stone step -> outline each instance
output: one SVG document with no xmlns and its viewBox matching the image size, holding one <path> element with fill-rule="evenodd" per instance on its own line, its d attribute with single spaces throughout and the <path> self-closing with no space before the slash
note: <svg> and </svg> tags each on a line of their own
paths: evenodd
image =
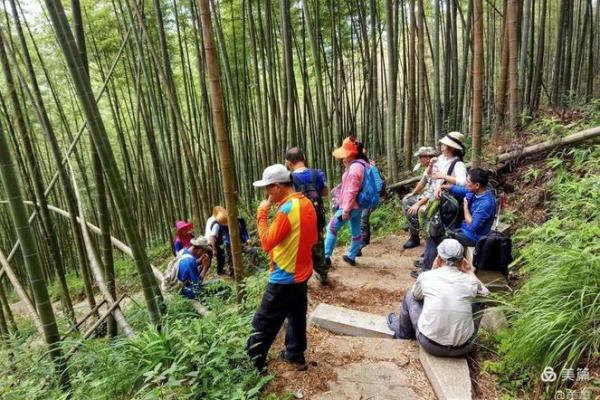
<svg viewBox="0 0 600 400">
<path fill-rule="evenodd" d="M 329 391 L 311 397 L 314 400 L 363 399 L 392 400 L 412 400 L 418 398 L 417 394 L 412 390 L 410 381 L 403 371 L 395 363 L 388 361 L 380 361 L 378 362 L 354 363 L 333 369 L 337 375 L 337 381 L 328 383 Z"/>
<path fill-rule="evenodd" d="M 314 310 L 311 315 L 311 322 L 315 325 L 335 333 L 351 336 L 393 338 L 393 332 L 388 328 L 385 316 L 372 314 L 321 303 Z"/>
<path fill-rule="evenodd" d="M 472 396 L 470 374 L 468 365 L 465 357 L 455 358 L 433 356 L 420 347 L 419 354 L 421 363 L 437 397 L 440 400 L 470 400 Z"/>
<path fill-rule="evenodd" d="M 493 292 L 500 292 L 511 291 L 510 287 L 506 278 L 501 272 L 495 271 L 480 270 L 476 271 L 476 275 L 489 290 Z"/>
</svg>

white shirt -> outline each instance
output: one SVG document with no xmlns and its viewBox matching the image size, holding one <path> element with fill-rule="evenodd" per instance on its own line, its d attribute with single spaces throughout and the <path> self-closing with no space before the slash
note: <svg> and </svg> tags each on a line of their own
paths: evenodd
<svg viewBox="0 0 600 400">
<path fill-rule="evenodd" d="M 205 237 L 210 243 L 211 239 L 211 236 L 218 237 L 219 231 L 219 224 L 214 222 L 218 222 L 217 221 L 214 216 L 211 216 L 207 221 L 205 228 Z"/>
<path fill-rule="evenodd" d="M 456 162 L 452 174 L 448 174 L 448 171 L 452 162 L 458 157 L 449 158 L 442 154 L 443 155 L 438 156 L 436 161 L 433 167 L 433 173 L 438 171 L 456 178 L 456 185 L 465 186 L 466 184 L 466 178 L 467 174 L 466 165 L 461 161 Z M 436 187 L 443 185 L 443 180 L 436 180 Z"/>
<path fill-rule="evenodd" d="M 472 312 L 472 300 L 476 295 L 488 296 L 489 290 L 473 275 L 461 272 L 457 267 L 443 266 L 420 274 L 413 287 L 412 294 L 415 299 L 424 301 L 423 309 L 418 321 L 419 331 L 429 339 L 439 344 L 449 346 L 461 346 L 474 334 L 474 326 Z"/>
</svg>

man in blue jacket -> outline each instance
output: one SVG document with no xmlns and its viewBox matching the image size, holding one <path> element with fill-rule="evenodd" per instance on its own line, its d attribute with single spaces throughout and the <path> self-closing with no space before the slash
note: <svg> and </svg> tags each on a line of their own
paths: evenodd
<svg viewBox="0 0 600 400">
<path fill-rule="evenodd" d="M 480 168 L 474 168 L 468 172 L 465 186 L 445 184 L 436 190 L 435 197 L 439 199 L 441 190 L 448 191 L 456 197 L 463 197 L 464 219 L 457 230 L 446 230 L 446 236 L 457 240 L 465 247 L 474 247 L 479 239 L 488 234 L 491 230 L 496 210 L 495 198 L 492 192 L 488 187 L 488 173 Z M 430 270 L 432 267 L 432 263 L 437 255 L 436 245 L 429 242 L 431 237 L 426 245 L 425 254 L 425 259 L 422 265 L 422 271 Z M 415 271 L 410 275 L 416 278 L 419 273 Z"/>
<path fill-rule="evenodd" d="M 448 236 L 457 240 L 464 246 L 469 247 L 475 246 L 478 240 L 482 237 L 488 234 L 491 230 L 495 215 L 496 209 L 496 204 L 494 195 L 488 187 L 488 173 L 480 168 L 474 168 L 468 172 L 466 186 L 448 185 L 442 185 L 442 190 L 448 190 L 452 195 L 463 198 L 464 219 L 459 228 L 455 230 L 451 230 L 447 232 Z"/>
</svg>

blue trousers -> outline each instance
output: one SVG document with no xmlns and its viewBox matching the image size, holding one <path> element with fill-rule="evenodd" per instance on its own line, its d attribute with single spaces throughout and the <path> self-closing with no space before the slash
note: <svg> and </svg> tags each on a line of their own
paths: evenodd
<svg viewBox="0 0 600 400">
<path fill-rule="evenodd" d="M 329 258 L 332 254 L 337 240 L 337 235 L 340 229 L 348 222 L 349 222 L 352 237 L 351 244 L 346 253 L 347 256 L 353 260 L 355 259 L 362 245 L 361 222 L 362 209 L 356 209 L 351 211 L 349 220 L 347 221 L 342 221 L 341 218 L 343 211 L 339 208 L 334 214 L 326 228 L 325 249 L 325 256 Z"/>
</svg>

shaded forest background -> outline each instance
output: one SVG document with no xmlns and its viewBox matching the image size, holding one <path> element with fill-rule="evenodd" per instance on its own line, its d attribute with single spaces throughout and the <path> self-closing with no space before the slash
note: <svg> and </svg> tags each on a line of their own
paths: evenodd
<svg viewBox="0 0 600 400">
<path fill-rule="evenodd" d="M 202 1 L 74 0 L 68 2 L 3 0 L 0 6 L 0 157 L 0 166 L 6 173 L 0 186 L 0 298 L 4 331 L 10 324 L 9 302 L 19 299 L 30 305 L 49 343 L 57 342 L 59 337 L 45 287 L 53 286 L 69 319 L 74 319 L 71 291 L 79 287 L 92 311 L 96 305 L 94 294 L 98 289 L 116 301 L 114 238 L 123 239 L 135 261 L 136 277 L 130 270 L 121 278 L 139 281 L 152 323 L 160 325 L 162 299 L 145 249 L 170 241 L 176 219 L 191 219 L 201 229 L 213 206 L 224 202 L 221 166 L 213 116 L 199 3 L 210 7 L 223 91 L 226 123 L 231 143 L 231 160 L 241 213 L 252 220 L 253 205 L 259 194 L 250 185 L 268 164 L 283 162 L 286 148 L 297 145 L 306 149 L 310 164 L 325 170 L 331 183 L 338 180 L 342 170 L 330 154 L 344 136 L 355 135 L 367 146 L 369 156 L 377 161 L 390 183 L 409 175 L 416 147 L 435 144 L 443 134 L 455 130 L 465 133 L 472 160 L 493 160 L 497 147 L 514 138 L 544 110 L 562 115 L 599 97 L 600 7 L 597 0 L 423 0 Z M 117 317 L 109 320 L 109 330 L 128 332 L 127 323 Z M 90 237 L 77 216 L 98 227 L 99 236 Z"/>
</svg>

